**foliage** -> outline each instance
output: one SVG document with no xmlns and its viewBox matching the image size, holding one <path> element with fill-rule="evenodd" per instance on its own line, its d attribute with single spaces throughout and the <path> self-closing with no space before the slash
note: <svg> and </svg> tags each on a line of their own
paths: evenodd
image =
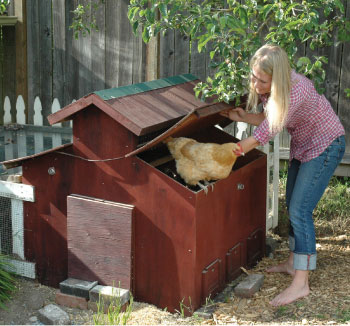
<svg viewBox="0 0 350 326">
<path fill-rule="evenodd" d="M 344 220 L 348 219 L 349 215 L 350 207 L 350 179 L 347 177 L 339 178 L 334 176 L 331 180 L 325 194 L 321 199 L 316 208 L 314 212 L 314 217 L 319 220 L 322 219 L 331 220 L 336 218 L 340 220 Z"/>
<path fill-rule="evenodd" d="M 348 89 L 345 89 L 346 97 L 350 98 L 350 88 L 346 88 Z"/>
<path fill-rule="evenodd" d="M 10 5 L 10 0 L 1 0 L 0 3 L 0 16 L 6 14 L 9 3 Z"/>
<path fill-rule="evenodd" d="M 85 5 L 79 4 L 73 12 L 73 21 L 70 27 L 74 32 L 74 38 L 78 39 L 80 32 L 84 36 L 90 34 L 91 30 L 98 30 L 98 27 L 96 23 L 95 12 L 99 7 L 99 5 L 104 3 L 104 0 L 92 0 L 92 2 Z"/>
<path fill-rule="evenodd" d="M 323 92 L 322 84 L 325 78 L 325 72 L 323 66 L 327 62 L 327 58 L 323 56 L 302 56 L 296 61 L 298 47 L 306 43 L 311 50 L 334 44 L 333 34 L 339 42 L 350 41 L 350 21 L 345 18 L 345 9 L 341 0 L 284 1 L 274 0 L 220 0 L 131 0 L 129 6 L 128 17 L 133 27 L 134 33 L 141 25 L 143 41 L 147 42 L 159 33 L 171 29 L 177 29 L 191 38 L 192 44 L 196 44 L 199 52 L 206 48 L 210 51 L 211 67 L 215 69 L 215 74 L 197 87 L 196 94 L 205 97 L 218 94 L 220 100 L 228 102 L 247 92 L 247 82 L 249 75 L 249 59 L 252 55 L 263 43 L 270 42 L 281 45 L 287 52 L 295 69 L 313 79 L 319 92 Z"/>
<path fill-rule="evenodd" d="M 15 289 L 15 281 L 13 275 L 8 271 L 11 267 L 6 258 L 7 257 L 0 254 L 0 308 L 5 308 L 5 302 L 11 298 L 11 294 Z"/>
</svg>

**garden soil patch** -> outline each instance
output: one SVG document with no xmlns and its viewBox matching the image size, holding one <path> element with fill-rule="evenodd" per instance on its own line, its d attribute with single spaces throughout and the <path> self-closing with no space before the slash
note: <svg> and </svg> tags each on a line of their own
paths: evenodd
<svg viewBox="0 0 350 326">
<path fill-rule="evenodd" d="M 268 302 L 291 282 L 291 278 L 288 274 L 270 273 L 264 272 L 267 267 L 278 263 L 288 257 L 288 248 L 286 239 L 281 241 L 272 258 L 265 258 L 254 268 L 246 272 L 264 274 L 265 278 L 262 288 L 250 299 L 242 299 L 235 296 L 232 290 L 234 286 L 228 287 L 231 291 L 226 291 L 219 302 L 214 303 L 215 308 L 211 319 L 205 319 L 194 316 L 185 318 L 178 314 L 173 314 L 144 303 L 134 302 L 131 317 L 127 324 L 138 325 L 157 325 L 161 324 L 174 325 L 204 324 L 211 325 L 219 324 L 242 325 L 331 325 L 350 324 L 350 236 L 346 234 L 331 237 L 321 237 L 317 239 L 318 261 L 318 269 L 310 273 L 310 282 L 311 292 L 309 296 L 286 306 L 274 308 Z M 19 279 L 17 292 L 13 294 L 13 298 L 7 305 L 7 310 L 0 310 L 0 324 L 4 325 L 25 324 L 38 324 L 35 318 L 38 314 L 38 310 L 45 305 L 54 302 L 57 289 L 50 288 L 29 280 Z M 72 324 L 93 324 L 93 311 L 74 309 L 59 306 L 70 315 Z"/>
</svg>

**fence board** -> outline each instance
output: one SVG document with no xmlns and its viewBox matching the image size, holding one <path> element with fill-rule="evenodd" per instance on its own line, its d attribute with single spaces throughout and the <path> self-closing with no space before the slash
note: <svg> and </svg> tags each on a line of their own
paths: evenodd
<svg viewBox="0 0 350 326">
<path fill-rule="evenodd" d="M 118 73 L 117 77 L 118 81 L 118 86 L 120 86 L 132 84 L 133 80 L 132 79 L 132 59 L 131 61 L 133 50 L 133 41 L 134 35 L 133 35 L 131 26 L 126 15 L 129 2 L 128 0 L 118 0 L 117 3 L 117 18 L 118 24 L 116 32 L 117 38 L 118 39 L 117 46 L 117 53 Z"/>
<path fill-rule="evenodd" d="M 141 29 L 139 29 L 138 34 L 133 36 L 133 64 L 132 62 L 133 68 L 133 75 L 132 77 L 133 83 L 140 83 L 144 81 L 145 81 L 145 76 L 146 54 L 146 46 L 143 41 L 141 35 Z"/>
<path fill-rule="evenodd" d="M 65 36 L 67 28 L 66 24 L 65 15 L 65 1 L 53 1 L 52 6 L 52 21 L 53 19 L 52 27 L 53 51 L 52 74 L 52 83 L 53 87 L 52 92 L 52 96 L 55 98 L 59 98 L 63 104 L 64 98 L 64 86 L 66 83 L 65 69 L 66 63 L 66 59 L 65 55 L 66 47 Z"/>
<path fill-rule="evenodd" d="M 106 88 L 105 81 L 105 49 L 106 45 L 105 32 L 105 6 L 101 6 L 95 11 L 97 27 L 99 27 L 97 31 L 93 30 L 91 33 L 91 43 L 92 63 L 91 89 L 87 92 L 91 92 L 93 90 L 102 90 Z"/>
<path fill-rule="evenodd" d="M 16 33 L 16 70 L 16 91 L 15 89 L 16 96 L 22 95 L 26 104 L 28 101 L 27 70 L 27 29 L 26 18 L 25 1 L 21 0 L 19 1 L 12 1 L 14 9 L 14 15 L 17 16 L 18 21 L 15 27 Z"/>
<path fill-rule="evenodd" d="M 346 132 L 345 136 L 346 140 L 346 153 L 350 153 L 350 115 L 349 113 L 350 99 L 346 97 L 344 91 L 346 88 L 350 88 L 350 46 L 349 42 L 343 45 L 343 52 L 341 68 L 340 85 L 340 91 L 338 103 L 338 114 L 340 119 L 344 126 Z M 346 14 L 347 18 L 350 19 L 350 4 L 347 0 Z"/>
<path fill-rule="evenodd" d="M 174 75 L 175 48 L 175 32 L 172 30 L 167 30 L 165 33 L 160 36 L 159 51 L 159 77 L 161 78 L 168 77 Z"/>
<path fill-rule="evenodd" d="M 3 51 L 4 51 L 0 60 L 1 65 L 2 63 L 2 73 L 6 76 L 2 83 L 1 88 L 2 90 L 1 107 L 4 102 L 4 97 L 8 96 L 11 101 L 14 101 L 16 96 L 15 91 L 16 87 L 15 70 L 16 65 L 15 60 L 16 55 L 15 46 L 15 28 L 12 26 L 2 26 L 3 40 L 2 39 Z M 11 113 L 13 120 L 15 112 L 13 110 Z M 3 116 L 3 107 L 1 110 Z"/>
<path fill-rule="evenodd" d="M 334 46 L 325 48 L 321 48 L 318 53 L 320 55 L 325 55 L 328 59 L 328 64 L 325 64 L 326 77 L 325 84 L 325 96 L 330 102 L 333 108 L 336 113 L 338 112 L 338 102 L 340 89 L 339 87 L 339 83 L 341 68 L 342 50 L 342 46 L 336 46 L 338 40 L 334 32 L 332 37 Z"/>
<path fill-rule="evenodd" d="M 74 39 L 73 42 L 73 52 L 74 56 L 78 61 L 78 65 L 79 69 L 78 74 L 78 86 L 79 90 L 78 94 L 78 98 L 82 97 L 86 95 L 91 92 L 92 88 L 92 80 L 93 76 L 92 67 L 92 52 L 91 54 L 92 46 L 92 38 L 91 34 L 86 34 L 85 38 L 80 36 L 78 40 Z M 85 5 L 91 2 L 90 0 L 82 0 L 78 3 Z"/>
<path fill-rule="evenodd" d="M 179 31 L 175 31 L 175 48 L 174 75 L 189 73 L 189 54 L 190 46 L 189 37 L 180 33 Z"/>
<path fill-rule="evenodd" d="M 65 58 L 66 62 L 65 69 L 65 76 L 66 80 L 64 92 L 65 96 L 64 101 L 59 98 L 61 104 L 65 105 L 69 104 L 73 99 L 79 99 L 79 90 L 78 86 L 79 82 L 79 53 L 75 50 L 76 46 L 74 39 L 73 33 L 72 29 L 69 29 L 68 26 L 71 26 L 73 17 L 71 13 L 76 7 L 80 1 L 76 0 L 65 0 L 65 9 L 66 21 L 67 23 L 65 32 L 66 34 L 66 49 Z"/>
<path fill-rule="evenodd" d="M 118 82 L 116 78 L 118 71 L 118 61 L 119 57 L 117 52 L 118 50 L 118 41 L 116 36 L 116 32 L 118 29 L 118 22 L 115 16 L 117 8 L 117 2 L 106 1 L 106 7 L 106 40 L 108 40 L 108 45 L 106 48 L 106 55 L 105 59 L 106 65 L 106 84 L 109 88 L 118 86 Z"/>
<path fill-rule="evenodd" d="M 41 95 L 40 71 L 40 43 L 38 42 L 39 38 L 39 16 L 38 12 L 40 9 L 39 0 L 27 0 L 26 4 L 27 16 L 27 23 L 29 27 L 27 30 L 27 51 L 28 65 L 27 63 L 28 71 L 28 122 L 32 124 L 32 118 L 34 113 L 33 108 L 35 97 Z M 48 49 L 42 49 L 42 51 L 48 51 Z"/>
</svg>

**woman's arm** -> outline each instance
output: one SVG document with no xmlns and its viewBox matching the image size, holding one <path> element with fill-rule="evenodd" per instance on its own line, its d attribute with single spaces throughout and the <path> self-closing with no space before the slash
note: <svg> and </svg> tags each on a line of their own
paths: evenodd
<svg viewBox="0 0 350 326">
<path fill-rule="evenodd" d="M 262 113 L 248 113 L 243 109 L 239 107 L 237 108 L 231 109 L 221 112 L 220 114 L 232 120 L 232 121 L 249 123 L 250 124 L 256 126 L 260 125 L 263 120 L 265 119 L 265 115 L 262 111 Z"/>
<path fill-rule="evenodd" d="M 240 141 L 239 142 L 242 148 L 243 153 L 246 153 L 250 151 L 260 145 L 260 143 L 252 136 L 249 137 L 244 139 Z"/>
</svg>

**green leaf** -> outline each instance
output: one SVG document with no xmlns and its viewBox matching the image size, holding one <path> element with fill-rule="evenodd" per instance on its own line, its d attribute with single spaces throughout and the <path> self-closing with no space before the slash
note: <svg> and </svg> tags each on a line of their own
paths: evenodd
<svg viewBox="0 0 350 326">
<path fill-rule="evenodd" d="M 220 26 L 223 30 L 226 26 L 227 22 L 227 16 L 222 16 L 224 17 L 220 17 L 219 23 L 220 21 Z"/>
<path fill-rule="evenodd" d="M 345 89 L 346 97 L 350 98 L 350 88 L 346 88 L 348 89 Z"/>
<path fill-rule="evenodd" d="M 137 34 L 137 30 L 139 25 L 139 23 L 140 22 L 136 21 L 132 24 L 133 33 L 136 35 Z"/>
<path fill-rule="evenodd" d="M 203 36 L 200 40 L 198 44 L 198 52 L 201 52 L 202 48 L 206 46 L 205 45 L 212 39 L 212 36 L 207 34 Z"/>
<path fill-rule="evenodd" d="M 239 10 L 239 14 L 240 20 L 243 26 L 241 27 L 246 27 L 248 23 L 248 18 L 247 11 L 242 7 L 240 7 Z"/>
<path fill-rule="evenodd" d="M 151 24 L 153 24 L 155 21 L 155 12 L 153 10 L 149 9 L 147 9 L 145 14 L 147 21 Z"/>
<path fill-rule="evenodd" d="M 138 7 L 135 7 L 131 8 L 128 12 L 128 18 L 131 22 L 132 21 L 134 20 L 136 15 L 140 8 Z"/>
<path fill-rule="evenodd" d="M 162 16 L 165 17 L 168 15 L 167 9 L 167 5 L 163 3 L 160 3 L 158 7 Z"/>
<path fill-rule="evenodd" d="M 339 0 L 334 0 L 334 2 L 341 12 L 343 15 L 345 12 L 345 11 L 343 3 Z"/>
<path fill-rule="evenodd" d="M 301 24 L 302 20 L 298 19 L 300 20 L 293 20 L 284 26 L 284 28 L 288 29 L 286 30 L 290 30 L 295 26 Z"/>
<path fill-rule="evenodd" d="M 142 38 L 145 43 L 148 43 L 150 39 L 151 35 L 150 31 L 150 27 L 148 26 L 149 27 L 145 27 L 143 30 L 142 34 Z"/>
<path fill-rule="evenodd" d="M 301 67 L 301 66 L 310 64 L 311 62 L 309 58 L 307 57 L 302 57 L 298 59 L 297 63 L 297 67 Z"/>
<path fill-rule="evenodd" d="M 262 14 L 263 12 L 263 18 L 266 19 L 269 14 L 274 6 L 273 4 L 268 4 L 264 6 L 263 9 Z"/>
<path fill-rule="evenodd" d="M 241 28 L 240 23 L 240 21 L 234 17 L 233 16 L 229 16 L 227 20 L 227 24 L 230 28 L 234 29 L 239 28 Z"/>
</svg>

